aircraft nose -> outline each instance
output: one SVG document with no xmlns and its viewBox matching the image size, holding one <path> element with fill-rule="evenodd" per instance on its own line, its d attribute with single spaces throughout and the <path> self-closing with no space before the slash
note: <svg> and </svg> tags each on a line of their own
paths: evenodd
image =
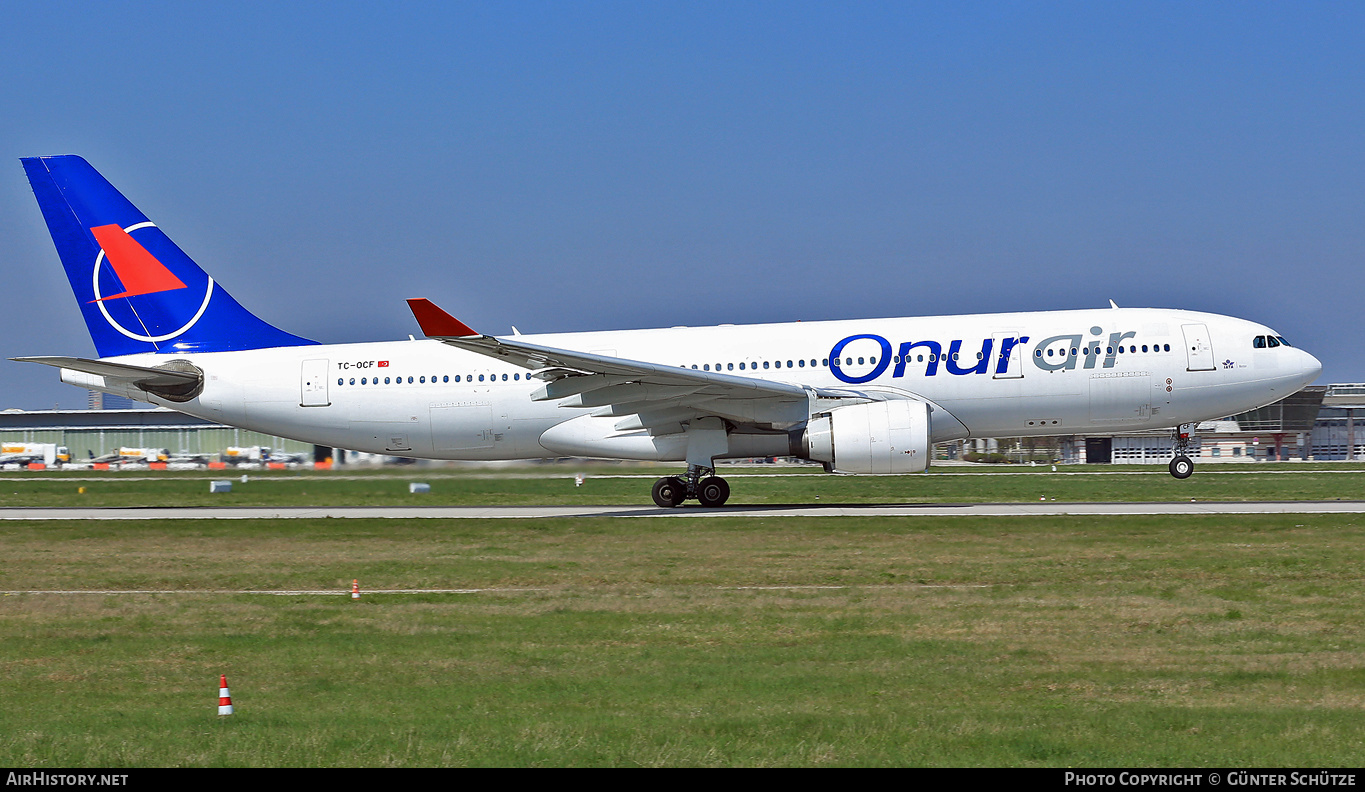
<svg viewBox="0 0 1365 792">
<path fill-rule="evenodd" d="M 1321 362 L 1314 356 L 1300 349 L 1299 351 L 1301 355 L 1300 368 L 1303 384 L 1306 385 L 1314 381 L 1321 374 L 1322 368 Z"/>
</svg>

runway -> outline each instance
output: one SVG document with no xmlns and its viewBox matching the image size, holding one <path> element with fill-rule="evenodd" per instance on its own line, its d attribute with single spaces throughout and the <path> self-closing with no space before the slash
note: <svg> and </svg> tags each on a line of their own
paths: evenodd
<svg viewBox="0 0 1365 792">
<path fill-rule="evenodd" d="M 336 507 L 72 508 L 0 508 L 0 520 L 125 520 L 360 519 L 513 519 L 569 517 L 618 517 L 643 518 L 694 517 L 761 518 L 784 517 L 903 517 L 928 516 L 999 517 L 1045 516 L 1193 515 L 1269 514 L 1320 514 L 1365 513 L 1365 501 L 1301 501 L 1245 502 L 1192 501 L 1188 502 L 1022 503 L 787 505 L 749 506 L 740 505 L 709 509 L 698 506 L 663 509 L 653 506 L 524 506 Z"/>
</svg>

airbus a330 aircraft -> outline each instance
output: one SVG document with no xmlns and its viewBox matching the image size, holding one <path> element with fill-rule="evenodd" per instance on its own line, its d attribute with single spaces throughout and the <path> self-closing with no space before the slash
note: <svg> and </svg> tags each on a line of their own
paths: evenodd
<svg viewBox="0 0 1365 792">
<path fill-rule="evenodd" d="M 332 447 L 431 459 L 496 460 L 573 456 L 686 463 L 686 475 L 659 478 L 652 491 L 658 506 L 678 506 L 691 497 L 708 507 L 725 504 L 730 488 L 715 472 L 716 459 L 786 455 L 821 462 L 828 471 L 905 474 L 927 469 L 932 444 L 961 438 L 1105 434 L 1175 427 L 1178 451 L 1170 470 L 1179 479 L 1194 471 L 1186 450 L 1188 425 L 1253 409 L 1283 398 L 1316 379 L 1321 363 L 1263 325 L 1237 318 L 1181 310 L 1117 308 L 1025 313 L 765 324 L 495 337 L 478 333 L 424 298 L 407 301 L 426 339 L 324 346 L 279 330 L 243 308 L 82 158 L 58 155 L 22 160 L 100 358 L 18 357 L 60 368 L 63 382 L 152 403 L 221 423 Z"/>
</svg>

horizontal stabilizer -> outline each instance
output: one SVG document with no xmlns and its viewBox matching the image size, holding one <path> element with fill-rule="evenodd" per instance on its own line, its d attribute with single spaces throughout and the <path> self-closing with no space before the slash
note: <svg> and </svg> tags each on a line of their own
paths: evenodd
<svg viewBox="0 0 1365 792">
<path fill-rule="evenodd" d="M 130 385 L 140 390 L 176 402 L 188 401 L 199 394 L 203 386 L 203 371 L 183 359 L 176 359 L 156 367 L 149 367 L 99 360 L 60 356 L 12 357 L 15 362 L 32 362 L 101 377 L 106 385 L 119 384 Z"/>
</svg>

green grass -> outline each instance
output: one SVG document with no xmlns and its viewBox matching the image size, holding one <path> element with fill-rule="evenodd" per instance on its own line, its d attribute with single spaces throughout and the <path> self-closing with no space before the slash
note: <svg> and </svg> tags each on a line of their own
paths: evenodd
<svg viewBox="0 0 1365 792">
<path fill-rule="evenodd" d="M 576 467 L 568 465 L 499 472 L 437 468 L 365 472 L 251 472 L 244 484 L 237 473 L 223 475 L 162 473 L 0 473 L 0 506 L 54 507 L 59 506 L 119 507 L 192 506 L 280 506 L 509 505 L 649 505 L 653 477 L 679 472 L 672 467 Z M 1160 466 L 1064 467 L 1053 473 L 1049 467 L 942 467 L 925 474 L 898 476 L 821 475 L 818 468 L 754 467 L 721 469 L 732 485 L 732 504 L 837 504 L 1037 501 L 1043 497 L 1059 501 L 1318 500 L 1365 500 L 1365 468 L 1309 465 L 1202 465 L 1192 478 L 1178 482 Z M 208 481 L 225 478 L 234 482 L 233 493 L 210 495 Z M 433 491 L 424 495 L 408 494 L 408 481 L 429 481 Z M 582 469 L 588 476 L 583 487 L 576 487 L 572 476 Z"/>
<path fill-rule="evenodd" d="M 1360 585 L 1361 529 L 1358 515 L 1226 517 L 927 518 L 181 521 L 0 523 L 0 589 L 168 589 L 180 594 L 11 595 L 0 598 L 0 760 L 10 766 L 635 765 L 1358 766 L 1365 753 L 1365 593 Z M 216 716 L 218 674 L 228 674 L 238 714 Z M 328 589 L 339 593 L 292 598 L 217 590 Z M 397 587 L 490 589 L 476 594 L 384 594 Z M 353 577 L 361 582 L 362 600 L 345 597 Z"/>
</svg>

